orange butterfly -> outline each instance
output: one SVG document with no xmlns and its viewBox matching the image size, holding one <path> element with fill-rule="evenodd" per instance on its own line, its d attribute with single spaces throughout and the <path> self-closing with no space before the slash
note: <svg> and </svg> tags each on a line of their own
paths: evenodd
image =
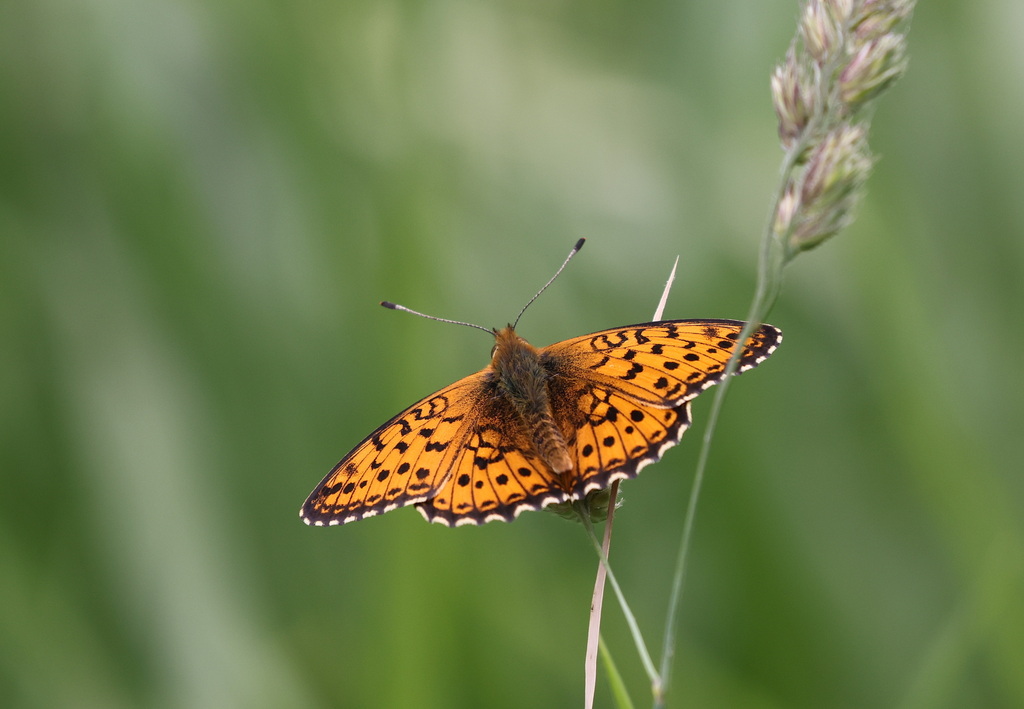
<svg viewBox="0 0 1024 709">
<path fill-rule="evenodd" d="M 517 334 L 513 326 L 491 331 L 496 339 L 489 366 L 416 403 L 375 430 L 340 461 L 308 497 L 299 514 L 308 525 L 342 524 L 414 504 L 427 520 L 451 526 L 513 520 L 523 511 L 583 499 L 588 493 L 606 488 L 614 481 L 632 478 L 679 441 L 690 422 L 690 399 L 720 381 L 744 324 L 738 321 L 702 319 L 661 321 L 618 327 L 536 349 Z M 763 324 L 745 343 L 737 372 L 754 368 L 772 354 L 782 339 L 779 329 Z"/>
</svg>

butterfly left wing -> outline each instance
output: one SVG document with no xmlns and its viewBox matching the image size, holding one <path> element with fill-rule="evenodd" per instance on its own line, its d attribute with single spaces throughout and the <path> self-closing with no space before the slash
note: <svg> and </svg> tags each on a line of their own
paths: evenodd
<svg viewBox="0 0 1024 709">
<path fill-rule="evenodd" d="M 344 457 L 310 494 L 300 510 L 300 515 L 307 524 L 318 526 L 342 524 L 426 500 L 445 485 L 453 463 L 460 454 L 462 443 L 474 424 L 478 412 L 477 402 L 482 395 L 486 370 L 464 378 L 413 405 L 378 428 Z"/>
<path fill-rule="evenodd" d="M 576 498 L 609 486 L 613 481 L 635 477 L 644 466 L 659 459 L 667 449 L 676 444 L 690 424 L 689 402 L 702 391 L 720 381 L 745 323 L 728 320 L 681 320 L 646 323 L 602 331 L 557 343 L 542 349 L 542 360 L 549 373 L 554 418 L 563 427 L 563 436 L 570 444 L 576 475 L 572 492 Z M 780 330 L 764 324 L 746 341 L 737 372 L 747 371 L 769 357 L 781 340 Z"/>
</svg>

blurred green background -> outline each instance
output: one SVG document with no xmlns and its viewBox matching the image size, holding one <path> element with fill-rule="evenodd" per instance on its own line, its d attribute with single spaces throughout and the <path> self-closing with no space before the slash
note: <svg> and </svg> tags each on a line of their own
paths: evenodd
<svg viewBox="0 0 1024 709">
<path fill-rule="evenodd" d="M 337 529 L 306 528 L 296 516 L 301 501 L 340 456 L 378 424 L 417 398 L 487 363 L 487 337 L 378 308 L 384 297 L 438 315 L 499 327 L 513 317 L 582 235 L 589 245 L 522 321 L 519 331 L 537 345 L 650 317 L 673 257 L 682 261 L 666 317 L 743 317 L 752 292 L 756 247 L 780 162 L 767 79 L 793 33 L 798 6 L 792 1 L 691 2 L 124 2 L 37 0 L 0 4 L 0 705 L 7 707 L 580 707 L 586 624 L 596 560 L 580 528 L 548 513 L 528 513 L 514 523 L 453 530 L 427 524 L 411 508 Z M 910 34 L 911 72 L 878 106 L 871 143 L 880 157 L 859 220 L 840 237 L 796 261 L 772 319 L 787 339 L 773 359 L 730 390 L 698 516 L 670 705 L 676 707 L 1024 707 L 1024 483 L 1022 479 L 1024 256 L 1024 58 L 1018 0 L 922 2 Z M 659 464 L 625 487 L 612 557 L 650 643 L 657 649 L 685 502 L 709 401 L 695 405 L 696 429 Z M 605 633 L 639 706 L 649 704 L 646 681 L 615 603 L 607 601 Z M 612 706 L 602 677 L 597 706 Z"/>
</svg>

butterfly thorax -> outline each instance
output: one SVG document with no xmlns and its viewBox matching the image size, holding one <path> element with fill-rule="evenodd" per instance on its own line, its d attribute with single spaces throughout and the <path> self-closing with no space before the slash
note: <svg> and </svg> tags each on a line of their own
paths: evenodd
<svg viewBox="0 0 1024 709">
<path fill-rule="evenodd" d="M 511 325 L 495 333 L 496 339 L 490 367 L 495 373 L 498 390 L 520 416 L 532 441 L 535 451 L 554 472 L 561 474 L 570 472 L 573 466 L 567 445 L 561 433 L 553 420 L 548 388 L 548 373 L 542 364 L 540 352 L 517 334 Z"/>
</svg>

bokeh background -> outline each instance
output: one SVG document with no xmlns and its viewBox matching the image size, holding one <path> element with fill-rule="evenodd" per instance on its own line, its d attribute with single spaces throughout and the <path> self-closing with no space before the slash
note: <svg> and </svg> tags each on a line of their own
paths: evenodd
<svg viewBox="0 0 1024 709">
<path fill-rule="evenodd" d="M 570 707 L 582 704 L 582 663 L 595 557 L 580 527 L 543 512 L 480 528 L 442 529 L 408 509 L 337 529 L 307 529 L 296 516 L 302 499 L 352 444 L 409 402 L 485 364 L 491 343 L 482 334 L 379 309 L 384 298 L 439 315 L 500 327 L 513 317 L 582 235 L 589 244 L 522 321 L 519 331 L 536 344 L 649 318 L 675 255 L 682 261 L 666 317 L 743 317 L 752 292 L 756 250 L 780 159 L 766 79 L 796 27 L 793 0 L 638 2 L 273 2 L 35 0 L 0 4 L 0 706 L 21 708 Z M 730 390 L 701 504 L 680 627 L 671 707 L 1024 707 L 1024 483 L 1022 479 L 1024 252 L 1024 13 L 1018 0 L 922 2 L 910 33 L 911 72 L 878 106 L 871 143 L 880 157 L 859 219 L 845 234 L 795 262 L 772 320 L 787 336 L 775 357 Z M 671 569 L 708 400 L 684 443 L 625 488 L 612 557 L 652 648 L 659 646 Z M 607 601 L 605 633 L 638 706 L 649 704 L 646 681 L 614 602 Z M 603 678 L 597 706 L 612 706 Z"/>
</svg>

